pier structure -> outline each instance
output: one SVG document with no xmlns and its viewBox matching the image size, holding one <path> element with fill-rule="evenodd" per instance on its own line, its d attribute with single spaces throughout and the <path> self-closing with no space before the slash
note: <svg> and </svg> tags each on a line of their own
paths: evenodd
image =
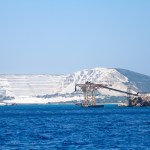
<svg viewBox="0 0 150 150">
<path fill-rule="evenodd" d="M 131 96 L 138 96 L 138 93 L 134 94 L 135 93 L 131 93 L 131 89 L 130 87 L 126 90 L 128 91 L 124 91 L 117 89 L 113 89 L 115 88 L 108 87 L 108 85 L 104 84 L 95 84 L 87 81 L 85 84 L 76 84 L 75 87 L 75 92 L 78 86 L 79 87 L 80 87 L 83 92 L 84 96 L 84 100 L 81 105 L 84 107 L 95 106 L 96 106 L 96 91 L 100 88 L 102 88 L 114 91 L 119 92 L 126 94 L 127 94 L 128 100 L 128 105 L 131 106 L 132 106 L 132 103 Z"/>
<path fill-rule="evenodd" d="M 88 82 L 84 83 L 86 84 L 76 84 L 76 86 L 78 86 L 82 89 L 84 96 L 84 100 L 82 104 L 84 106 L 90 106 L 88 105 L 92 106 L 90 105 L 95 106 L 96 104 L 96 95 L 95 95 L 98 88 L 99 88 L 104 85 L 100 84 L 95 84 Z"/>
</svg>

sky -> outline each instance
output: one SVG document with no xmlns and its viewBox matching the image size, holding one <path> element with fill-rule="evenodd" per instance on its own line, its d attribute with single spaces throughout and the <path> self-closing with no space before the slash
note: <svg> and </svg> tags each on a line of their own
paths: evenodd
<svg viewBox="0 0 150 150">
<path fill-rule="evenodd" d="M 150 76 L 150 0 L 72 0 L 0 0 L 0 74 L 63 74 L 70 73 L 87 68 L 103 67 L 112 68 L 122 68 L 145 74 Z"/>
</svg>

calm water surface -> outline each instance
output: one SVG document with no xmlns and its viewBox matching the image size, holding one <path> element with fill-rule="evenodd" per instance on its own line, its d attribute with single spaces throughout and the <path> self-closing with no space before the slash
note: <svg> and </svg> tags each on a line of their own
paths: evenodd
<svg viewBox="0 0 150 150">
<path fill-rule="evenodd" d="M 29 149 L 36 150 L 40 149 L 45 150 L 58 149 L 62 150 L 68 149 L 72 150 L 77 149 L 90 149 L 88 150 L 97 149 L 138 149 L 150 149 L 150 108 L 91 108 L 93 109 L 85 108 L 81 108 L 77 106 L 71 105 L 20 105 L 16 106 L 0 106 L 0 150 L 27 150 Z"/>
</svg>

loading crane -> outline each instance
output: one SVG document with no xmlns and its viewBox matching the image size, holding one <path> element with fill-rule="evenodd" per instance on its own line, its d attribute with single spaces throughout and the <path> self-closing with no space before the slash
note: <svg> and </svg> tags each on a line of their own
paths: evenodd
<svg viewBox="0 0 150 150">
<path fill-rule="evenodd" d="M 118 92 L 122 93 L 127 94 L 128 99 L 129 103 L 129 104 L 127 105 L 132 106 L 132 103 L 131 96 L 139 97 L 138 96 L 139 93 L 135 93 L 135 94 L 130 92 L 130 90 L 124 91 L 117 89 L 109 87 L 107 86 L 109 85 L 103 84 L 95 84 L 87 81 L 87 82 L 84 83 L 86 84 L 75 84 L 75 92 L 77 89 L 77 87 L 80 87 L 84 94 L 84 100 L 81 105 L 84 107 L 94 106 L 98 106 L 96 104 L 96 93 L 97 89 L 102 88 Z"/>
</svg>

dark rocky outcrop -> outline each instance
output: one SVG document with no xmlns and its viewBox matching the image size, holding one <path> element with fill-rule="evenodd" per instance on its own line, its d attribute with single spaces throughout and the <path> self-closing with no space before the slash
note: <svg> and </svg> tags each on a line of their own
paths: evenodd
<svg viewBox="0 0 150 150">
<path fill-rule="evenodd" d="M 150 97 L 137 97 L 133 99 L 132 102 L 132 106 L 138 106 L 143 107 L 150 106 Z"/>
</svg>

